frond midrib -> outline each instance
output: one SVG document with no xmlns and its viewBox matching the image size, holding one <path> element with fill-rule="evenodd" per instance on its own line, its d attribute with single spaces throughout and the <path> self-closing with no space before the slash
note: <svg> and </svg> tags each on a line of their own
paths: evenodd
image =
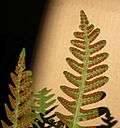
<svg viewBox="0 0 120 128">
<path fill-rule="evenodd" d="M 85 48 L 85 53 L 83 61 L 82 77 L 81 81 L 81 85 L 79 87 L 79 91 L 78 98 L 76 104 L 76 109 L 74 117 L 73 124 L 71 128 L 76 128 L 77 120 L 78 120 L 78 116 L 80 116 L 80 109 L 82 105 L 81 99 L 82 99 L 84 92 L 85 85 L 87 78 L 88 71 L 87 73 L 88 67 L 90 54 L 89 43 L 88 33 L 84 30 L 84 32 L 83 30 L 84 34 Z"/>
</svg>

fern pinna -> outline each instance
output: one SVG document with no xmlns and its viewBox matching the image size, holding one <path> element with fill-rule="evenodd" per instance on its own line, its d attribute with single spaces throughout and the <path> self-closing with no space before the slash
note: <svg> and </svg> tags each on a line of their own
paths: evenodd
<svg viewBox="0 0 120 128">
<path fill-rule="evenodd" d="M 25 63 L 25 50 L 24 47 L 20 55 L 17 66 L 16 65 L 15 73 L 11 73 L 11 77 L 13 82 L 13 85 L 9 85 L 9 87 L 11 91 L 11 95 L 9 95 L 9 99 L 12 107 L 13 109 L 13 111 L 10 110 L 7 105 L 5 105 L 6 113 L 9 119 L 12 123 L 13 124 L 12 126 L 8 126 L 5 122 L 2 121 L 3 128 L 30 128 L 35 119 L 36 118 L 35 113 L 33 113 L 31 109 L 31 105 L 29 105 L 33 102 L 31 102 L 33 90 L 32 87 L 32 72 L 30 70 L 26 70 Z"/>
<path fill-rule="evenodd" d="M 81 21 L 81 25 L 79 26 L 81 30 L 81 32 L 78 31 L 73 33 L 76 38 L 77 39 L 71 40 L 72 45 L 76 47 L 70 47 L 71 52 L 75 57 L 81 61 L 81 63 L 76 62 L 76 61 L 70 58 L 67 58 L 66 60 L 70 67 L 78 73 L 80 74 L 80 76 L 76 76 L 72 74 L 67 71 L 64 71 L 64 74 L 67 80 L 77 87 L 78 88 L 71 88 L 63 85 L 61 88 L 62 91 L 69 96 L 74 99 L 73 101 L 69 101 L 65 99 L 62 97 L 58 97 L 58 99 L 63 106 L 69 111 L 73 114 L 69 115 L 64 115 L 58 112 L 56 112 L 56 114 L 60 120 L 66 124 L 70 128 L 96 128 L 96 126 L 82 126 L 80 125 L 80 121 L 84 121 L 96 118 L 106 113 L 107 109 L 106 107 L 101 107 L 89 109 L 86 110 L 81 107 L 94 103 L 95 103 L 101 100 L 106 96 L 105 92 L 101 91 L 99 91 L 87 94 L 87 93 L 96 89 L 104 85 L 108 81 L 108 77 L 104 76 L 98 76 L 103 73 L 108 69 L 108 65 L 104 64 L 103 64 L 96 66 L 98 64 L 105 60 L 108 56 L 108 53 L 105 52 L 94 55 L 94 53 L 98 52 L 100 50 L 106 45 L 106 41 L 105 40 L 101 40 L 95 43 L 92 42 L 96 39 L 100 32 L 99 28 L 94 29 L 94 25 L 89 23 L 88 19 L 86 15 L 82 9 L 80 12 Z"/>
</svg>

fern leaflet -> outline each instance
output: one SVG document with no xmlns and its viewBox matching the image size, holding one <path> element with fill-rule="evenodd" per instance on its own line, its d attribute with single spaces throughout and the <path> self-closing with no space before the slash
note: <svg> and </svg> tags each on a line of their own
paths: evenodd
<svg viewBox="0 0 120 128">
<path fill-rule="evenodd" d="M 56 105 L 52 105 L 55 103 L 56 99 L 52 98 L 54 97 L 54 94 L 49 94 L 51 90 L 51 89 L 44 88 L 42 89 L 38 92 L 35 92 L 34 95 L 34 103 L 35 105 L 33 107 L 33 111 L 36 113 L 37 117 L 37 118 L 33 125 L 35 126 L 33 127 L 44 128 L 49 128 L 53 126 L 56 126 L 56 122 L 57 123 L 54 118 L 57 115 L 53 114 L 51 116 L 51 112 L 58 106 Z"/>
</svg>

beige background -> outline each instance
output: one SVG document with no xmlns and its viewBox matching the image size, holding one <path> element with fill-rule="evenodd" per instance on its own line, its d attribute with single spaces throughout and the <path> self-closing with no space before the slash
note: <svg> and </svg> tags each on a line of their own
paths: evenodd
<svg viewBox="0 0 120 128">
<path fill-rule="evenodd" d="M 84 10 L 90 22 L 101 29 L 101 32 L 99 36 L 96 40 L 105 39 L 107 40 L 107 44 L 105 48 L 100 51 L 105 51 L 110 53 L 109 58 L 103 62 L 109 64 L 109 70 L 103 74 L 110 78 L 109 82 L 103 87 L 98 90 L 103 90 L 107 93 L 107 97 L 104 100 L 94 105 L 99 106 L 104 105 L 110 108 L 112 115 L 119 121 L 120 121 L 120 81 L 120 25 L 120 0 L 50 0 L 48 8 L 44 21 L 43 30 L 40 30 L 40 33 L 38 37 L 37 48 L 38 46 L 34 69 L 34 85 L 37 90 L 44 87 L 52 88 L 54 93 L 58 96 L 62 95 L 67 97 L 61 90 L 60 92 L 59 86 L 64 84 L 67 85 L 72 86 L 65 78 L 62 72 L 65 70 L 72 71 L 72 73 L 76 74 L 67 64 L 65 58 L 67 57 L 71 57 L 75 59 L 69 51 L 69 46 L 71 46 L 70 41 L 72 39 L 74 39 L 73 32 L 79 30 L 78 25 L 79 27 L 80 20 L 79 13 L 81 9 Z M 82 124 L 86 124 L 103 122 L 99 118 L 97 120 L 89 121 Z M 68 113 L 62 106 L 59 106 L 58 109 Z M 120 128 L 120 122 L 114 127 L 116 128 Z M 87 107 L 94 107 L 91 105 Z"/>
</svg>

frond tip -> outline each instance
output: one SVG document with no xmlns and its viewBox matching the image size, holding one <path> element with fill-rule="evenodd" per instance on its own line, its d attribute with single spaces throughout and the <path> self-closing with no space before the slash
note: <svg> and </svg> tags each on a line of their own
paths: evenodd
<svg viewBox="0 0 120 128">
<path fill-rule="evenodd" d="M 108 70 L 108 65 L 106 64 L 97 65 L 104 61 L 108 57 L 108 53 L 105 52 L 93 55 L 102 49 L 106 45 L 106 41 L 105 40 L 101 40 L 95 43 L 94 42 L 100 33 L 100 29 L 98 28 L 94 28 L 94 25 L 89 23 L 88 19 L 84 11 L 82 9 L 80 12 L 81 23 L 79 27 L 81 31 L 74 32 L 74 35 L 76 39 L 72 40 L 71 39 L 71 44 L 75 47 L 70 47 L 70 51 L 73 55 L 75 57 L 82 62 L 79 63 L 73 59 L 68 57 L 66 60 L 69 66 L 78 73 L 78 76 L 76 76 L 71 73 L 67 71 L 63 72 L 67 80 L 71 83 L 77 87 L 78 88 L 72 88 L 65 86 L 61 86 L 61 90 L 67 95 L 74 99 L 72 100 L 74 101 L 69 101 L 62 97 L 58 97 L 59 102 L 72 114 L 70 115 L 65 115 L 58 112 L 56 112 L 56 114 L 60 120 L 64 123 L 70 128 L 96 128 L 96 126 L 85 126 L 78 125 L 80 121 L 84 121 L 93 119 L 99 117 L 107 112 L 107 108 L 105 107 L 101 107 L 89 109 L 82 109 L 83 106 L 98 102 L 105 98 L 106 94 L 105 92 L 101 91 L 94 92 L 87 94 L 86 93 L 94 90 L 102 86 L 106 83 L 108 82 L 108 77 L 104 76 L 99 76 L 101 75 Z"/>
</svg>

